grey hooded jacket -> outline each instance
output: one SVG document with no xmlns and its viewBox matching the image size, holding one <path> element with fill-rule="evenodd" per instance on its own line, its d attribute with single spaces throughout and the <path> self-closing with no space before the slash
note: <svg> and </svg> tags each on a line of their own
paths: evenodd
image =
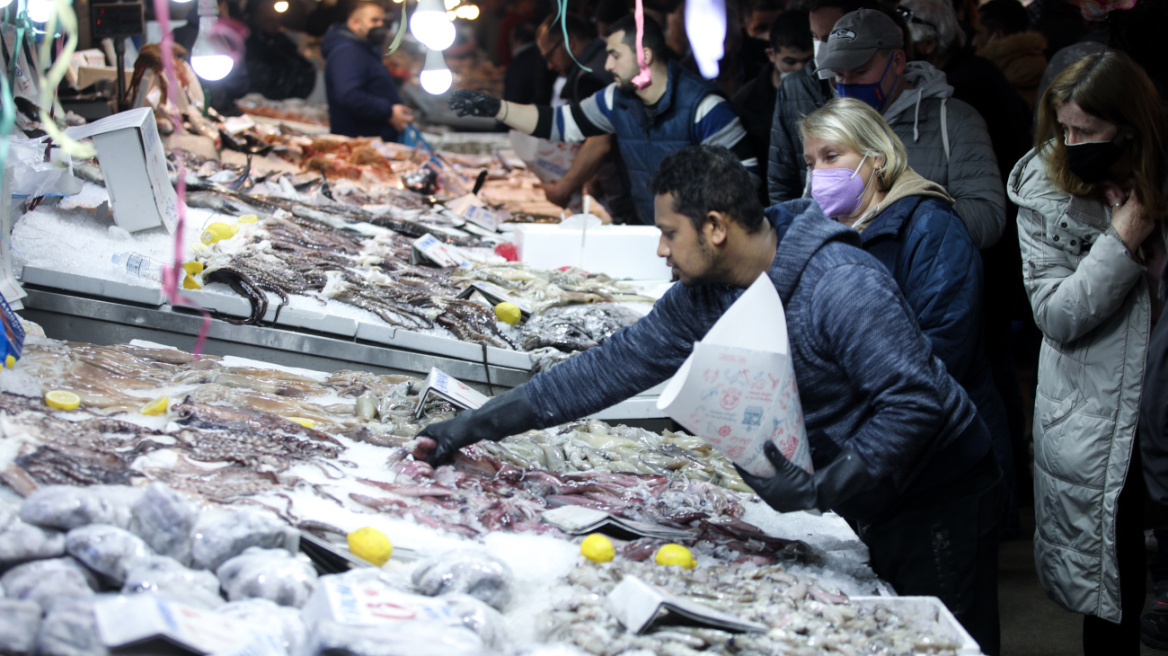
<svg viewBox="0 0 1168 656">
<path fill-rule="evenodd" d="M 1010 199 L 1019 206 L 1018 223 L 1025 286 L 1037 325 L 1043 333 L 1034 414 L 1035 563 L 1039 578 L 1049 596 L 1064 608 L 1118 623 L 1122 614 L 1115 537 L 1116 502 L 1127 476 L 1134 446 L 1151 321 L 1150 297 L 1143 267 L 1132 259 L 1111 224 L 1110 208 L 1093 198 L 1069 195 L 1050 183 L 1043 159 L 1032 150 L 1013 168 L 1007 184 Z"/>
<path fill-rule="evenodd" d="M 998 241 L 1006 226 L 1005 194 L 985 121 L 970 105 L 952 97 L 953 91 L 943 72 L 924 62 L 909 62 L 905 70 L 905 79 L 912 88 L 904 91 L 883 112 L 884 118 L 906 146 L 909 166 L 923 177 L 943 186 L 956 201 L 955 210 L 965 224 L 977 248 L 988 248 Z M 768 178 L 769 201 L 776 203 L 810 194 L 806 187 L 807 171 L 797 125 L 802 117 L 826 103 L 832 96 L 825 96 L 823 83 L 813 74 L 791 75 L 780 87 L 773 123 Z"/>
</svg>

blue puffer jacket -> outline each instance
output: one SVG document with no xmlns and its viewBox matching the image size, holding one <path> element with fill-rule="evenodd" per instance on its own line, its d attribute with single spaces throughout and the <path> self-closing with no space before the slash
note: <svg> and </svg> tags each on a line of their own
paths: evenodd
<svg viewBox="0 0 1168 656">
<path fill-rule="evenodd" d="M 326 57 L 325 78 L 329 111 L 330 131 L 335 134 L 350 136 L 378 136 L 388 142 L 398 141 L 398 132 L 388 123 L 395 104 L 404 104 L 394 82 L 379 55 L 379 48 L 360 38 L 342 24 L 331 27 L 322 40 L 322 54 Z"/>
<path fill-rule="evenodd" d="M 617 90 L 614 95 L 611 116 L 621 155 L 626 167 L 633 198 L 642 221 L 651 225 L 654 215 L 654 196 L 649 190 L 649 181 L 666 155 L 703 140 L 695 136 L 695 120 L 700 102 L 711 93 L 722 94 L 716 85 L 686 71 L 675 61 L 669 61 L 668 84 L 665 94 L 651 111 L 651 115 L 642 101 L 634 93 Z"/>
<path fill-rule="evenodd" d="M 984 352 L 984 332 L 982 306 L 983 275 L 980 256 L 964 225 L 946 198 L 927 195 L 910 195 L 894 200 L 864 228 L 860 236 L 862 248 L 880 260 L 892 274 L 913 312 L 922 331 L 949 372 L 965 389 L 993 437 L 1005 441 L 994 445 L 1000 459 L 1012 458 L 1005 407 L 992 379 L 992 372 Z M 917 182 L 933 185 L 912 173 Z"/>
<path fill-rule="evenodd" d="M 854 449 L 880 483 L 877 488 L 834 509 L 847 518 L 867 523 L 890 517 L 898 500 L 951 483 L 978 463 L 991 449 L 988 432 L 965 393 L 933 354 L 890 274 L 876 259 L 857 248 L 859 238 L 853 230 L 826 219 L 813 201 L 800 199 L 767 209 L 767 218 L 780 233 L 777 252 L 768 273 L 784 303 L 794 364 L 814 466 L 820 468 L 833 460 L 844 444 Z M 582 353 L 533 378 L 524 388 L 542 427 L 551 426 L 600 410 L 661 382 L 673 374 L 717 319 L 745 290 L 725 285 L 684 286 L 676 283 L 643 320 L 614 334 L 600 347 Z"/>
</svg>

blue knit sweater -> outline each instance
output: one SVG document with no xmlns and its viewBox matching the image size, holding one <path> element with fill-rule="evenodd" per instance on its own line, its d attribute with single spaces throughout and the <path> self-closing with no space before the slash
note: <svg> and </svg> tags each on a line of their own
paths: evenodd
<svg viewBox="0 0 1168 656">
<path fill-rule="evenodd" d="M 779 233 L 777 252 L 768 273 L 784 305 L 795 371 L 815 468 L 826 466 L 846 444 L 860 456 L 880 485 L 873 491 L 847 501 L 834 509 L 847 518 L 867 523 L 887 518 L 899 500 L 952 482 L 990 452 L 990 438 L 968 397 L 933 354 L 891 276 L 881 263 L 857 247 L 858 235 L 847 227 L 825 220 L 817 205 L 802 198 L 767 209 L 767 218 Z M 671 377 L 718 318 L 745 290 L 726 285 L 676 286 L 667 292 L 643 320 L 610 336 L 602 347 L 591 349 L 534 378 L 524 387 L 543 428 L 599 411 Z"/>
</svg>

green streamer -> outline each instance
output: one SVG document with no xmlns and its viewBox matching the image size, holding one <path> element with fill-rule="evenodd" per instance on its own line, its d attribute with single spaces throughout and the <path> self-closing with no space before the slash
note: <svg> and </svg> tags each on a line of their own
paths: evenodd
<svg viewBox="0 0 1168 656">
<path fill-rule="evenodd" d="M 404 35 L 408 28 L 408 0 L 402 0 L 402 16 L 397 33 L 393 41 L 384 56 L 392 55 L 399 47 L 402 42 Z"/>
<path fill-rule="evenodd" d="M 592 73 L 594 70 L 586 66 L 577 59 L 569 46 L 569 36 L 567 31 L 565 18 L 567 9 L 567 0 L 559 0 L 558 17 L 563 34 L 563 46 L 573 61 L 585 72 Z"/>
</svg>

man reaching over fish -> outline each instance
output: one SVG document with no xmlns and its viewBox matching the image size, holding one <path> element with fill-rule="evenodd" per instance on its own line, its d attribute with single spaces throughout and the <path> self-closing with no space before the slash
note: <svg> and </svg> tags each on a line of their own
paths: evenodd
<svg viewBox="0 0 1168 656">
<path fill-rule="evenodd" d="M 790 463 L 770 444 L 766 454 L 779 473 L 766 479 L 739 470 L 745 482 L 776 510 L 832 509 L 850 522 L 869 549 L 872 569 L 903 595 L 933 595 L 942 600 L 990 656 L 999 651 L 997 591 L 997 508 L 1001 479 L 988 432 L 968 397 L 933 354 L 889 272 L 859 247 L 855 232 L 825 217 L 813 200 L 799 199 L 763 210 L 747 170 L 731 152 L 720 147 L 690 146 L 666 157 L 651 182 L 660 237 L 658 255 L 665 258 L 679 280 L 641 321 L 614 334 L 601 346 L 582 353 L 475 409 L 422 430 L 417 453 L 434 466 L 447 462 L 462 446 L 560 424 L 601 410 L 670 378 L 724 311 L 764 272 L 770 277 L 784 305 L 792 355 L 815 473 L 811 475 Z"/>
</svg>

